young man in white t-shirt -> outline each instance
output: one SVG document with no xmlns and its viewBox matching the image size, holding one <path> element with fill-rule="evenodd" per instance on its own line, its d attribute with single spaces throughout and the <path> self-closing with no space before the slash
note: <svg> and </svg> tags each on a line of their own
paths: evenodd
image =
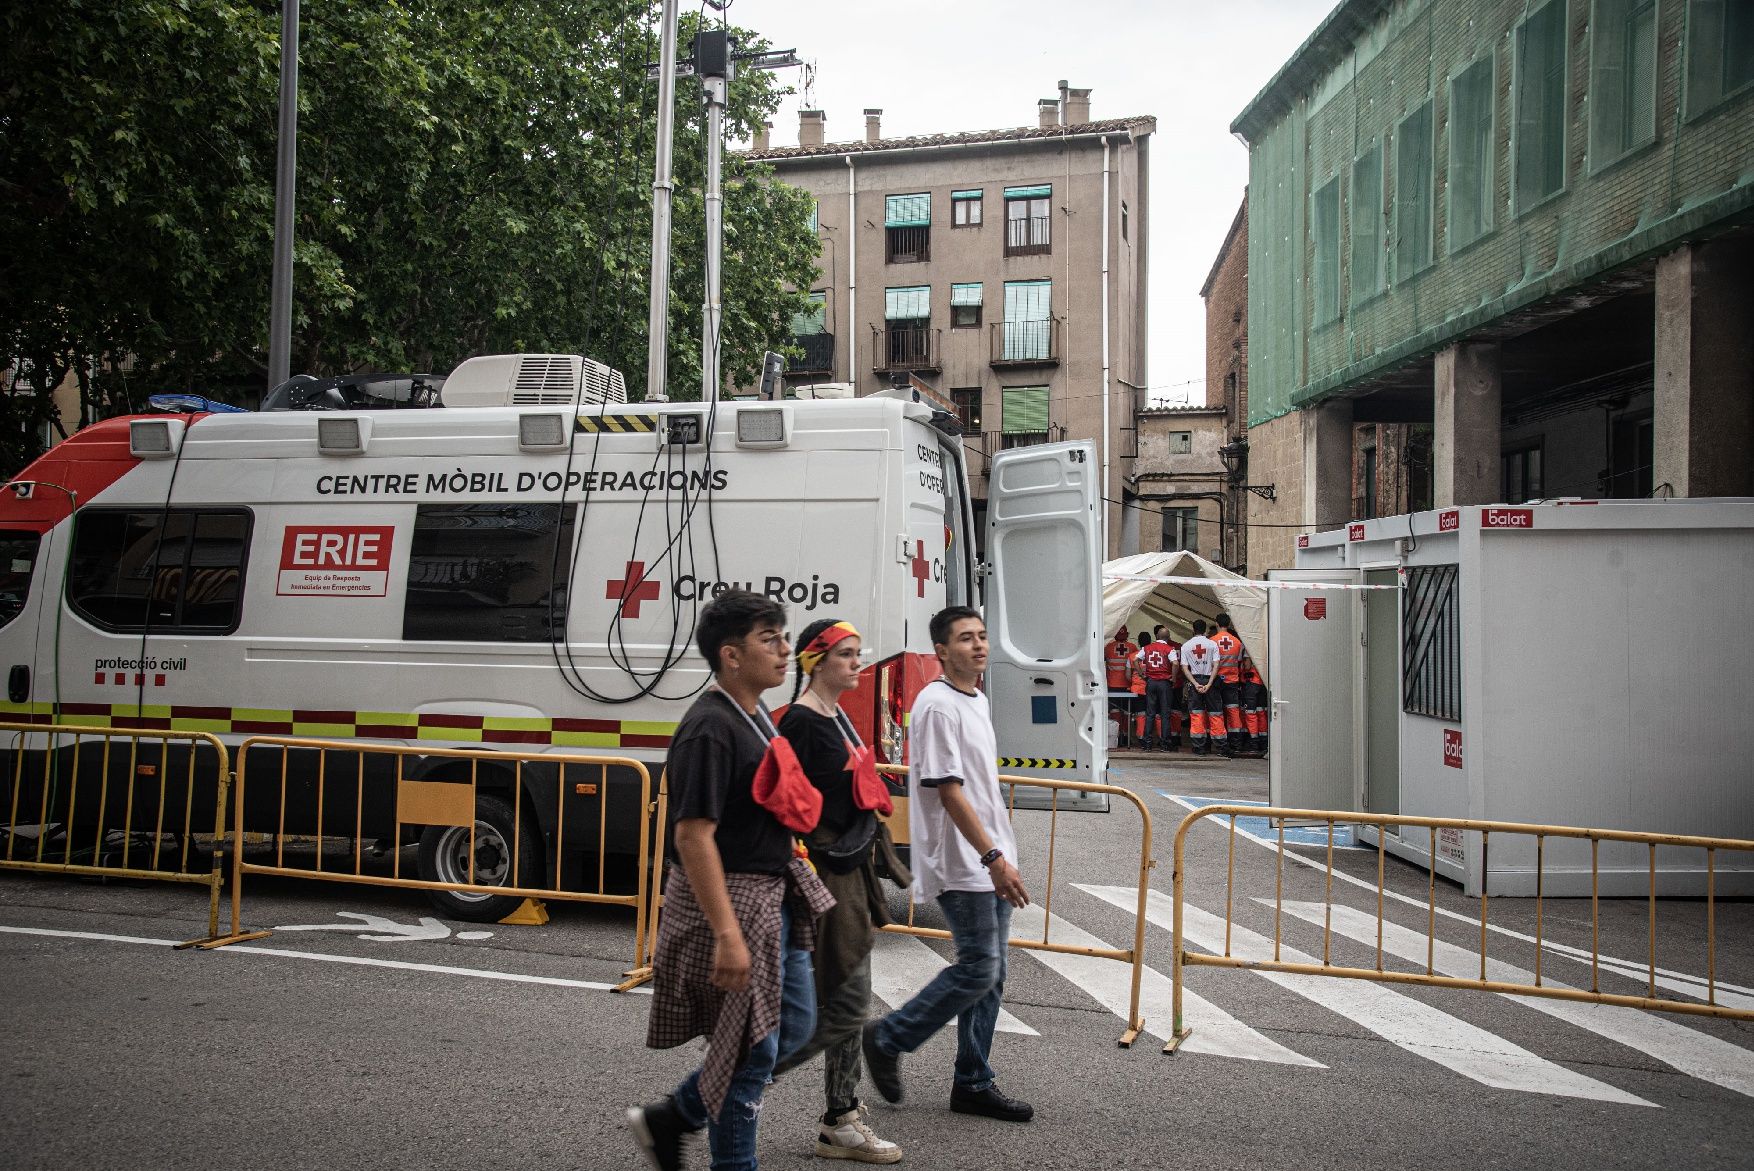
<svg viewBox="0 0 1754 1171">
<path fill-rule="evenodd" d="M 1030 1120 L 1033 1107 L 1002 1094 L 987 1061 L 1003 992 L 1011 910 L 1028 904 L 1028 895 L 1015 865 L 1016 845 L 997 775 L 997 754 L 988 701 L 978 688 L 987 660 L 987 633 L 978 611 L 957 605 L 933 616 L 930 633 L 943 674 L 922 690 L 910 712 L 909 798 L 914 902 L 938 901 L 955 941 L 957 959 L 906 1004 L 864 1027 L 863 1053 L 873 1084 L 888 1102 L 902 1100 L 899 1055 L 916 1050 L 955 1017 L 958 1043 L 950 1105 L 953 1111 L 1018 1122 Z"/>
</svg>

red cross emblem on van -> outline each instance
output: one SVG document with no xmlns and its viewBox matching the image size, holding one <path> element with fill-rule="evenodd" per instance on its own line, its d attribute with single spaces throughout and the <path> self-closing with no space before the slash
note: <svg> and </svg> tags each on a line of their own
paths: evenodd
<svg viewBox="0 0 1754 1171">
<path fill-rule="evenodd" d="M 624 616 L 637 619 L 640 615 L 639 611 L 644 602 L 657 600 L 661 592 L 659 584 L 645 575 L 645 563 L 640 561 L 627 561 L 625 565 L 623 578 L 619 580 L 612 579 L 607 583 L 606 600 L 620 600 L 619 611 Z"/>
<path fill-rule="evenodd" d="M 922 599 L 925 595 L 925 585 L 932 575 L 931 562 L 925 557 L 923 540 L 917 540 L 915 553 L 910 560 L 910 573 L 916 583 L 916 596 Z"/>
</svg>

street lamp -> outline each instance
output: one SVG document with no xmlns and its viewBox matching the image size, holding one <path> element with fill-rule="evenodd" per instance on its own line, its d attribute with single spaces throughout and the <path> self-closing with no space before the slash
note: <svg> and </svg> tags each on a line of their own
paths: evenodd
<svg viewBox="0 0 1754 1171">
<path fill-rule="evenodd" d="M 1218 454 L 1225 467 L 1229 485 L 1255 494 L 1265 500 L 1272 501 L 1276 500 L 1275 486 L 1271 484 L 1261 485 L 1246 484 L 1249 444 L 1246 438 L 1239 438 L 1218 448 Z"/>
</svg>

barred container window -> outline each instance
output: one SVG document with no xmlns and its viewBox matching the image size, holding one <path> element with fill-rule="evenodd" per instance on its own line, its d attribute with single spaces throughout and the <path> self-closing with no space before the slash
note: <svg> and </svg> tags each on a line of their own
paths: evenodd
<svg viewBox="0 0 1754 1171">
<path fill-rule="evenodd" d="M 1408 568 L 1403 601 L 1403 636 L 1402 663 L 1403 711 L 1450 721 L 1461 720 L 1461 648 L 1459 610 L 1458 568 L 1455 564 Z"/>
</svg>

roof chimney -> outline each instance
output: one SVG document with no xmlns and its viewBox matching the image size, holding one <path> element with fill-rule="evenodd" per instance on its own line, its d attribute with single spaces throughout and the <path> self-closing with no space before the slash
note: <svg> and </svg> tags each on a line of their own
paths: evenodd
<svg viewBox="0 0 1754 1171">
<path fill-rule="evenodd" d="M 799 147 L 819 147 L 825 144 L 825 130 L 826 116 L 823 110 L 800 110 Z"/>
<path fill-rule="evenodd" d="M 753 135 L 753 151 L 758 152 L 765 152 L 770 149 L 770 141 L 773 122 L 762 122 Z"/>
<path fill-rule="evenodd" d="M 1038 126 L 1042 129 L 1050 129 L 1056 127 L 1059 121 L 1059 105 L 1057 99 L 1051 98 L 1045 98 L 1038 101 Z"/>
<path fill-rule="evenodd" d="M 881 140 L 880 119 L 882 109 L 867 108 L 863 111 L 865 116 L 865 139 L 867 143 L 875 143 Z"/>
<path fill-rule="evenodd" d="M 1066 125 L 1081 125 L 1090 122 L 1090 89 L 1063 89 L 1062 123 Z"/>
</svg>

